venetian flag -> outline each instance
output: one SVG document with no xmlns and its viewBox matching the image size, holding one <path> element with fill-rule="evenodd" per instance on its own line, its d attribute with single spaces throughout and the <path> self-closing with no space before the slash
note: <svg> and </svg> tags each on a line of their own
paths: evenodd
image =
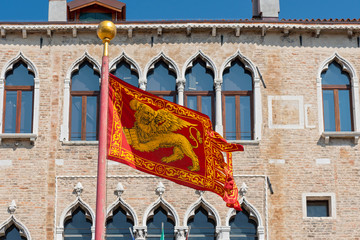
<svg viewBox="0 0 360 240">
<path fill-rule="evenodd" d="M 221 196 L 228 206 L 241 210 L 238 200 L 238 190 L 233 178 L 233 173 L 231 152 L 244 150 L 242 145 L 229 143 L 213 130 L 212 124 L 208 116 L 201 113 L 163 99 L 133 86 L 109 74 L 108 148 L 107 158 L 127 165 L 141 171 L 167 179 L 179 184 L 203 191 L 211 191 Z M 225 161 L 223 153 L 227 156 Z"/>
</svg>

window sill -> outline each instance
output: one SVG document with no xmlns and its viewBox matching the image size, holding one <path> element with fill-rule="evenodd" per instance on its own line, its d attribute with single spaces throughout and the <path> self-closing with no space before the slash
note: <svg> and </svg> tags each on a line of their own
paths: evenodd
<svg viewBox="0 0 360 240">
<path fill-rule="evenodd" d="M 338 131 L 340 132 L 324 132 L 323 131 L 322 136 L 325 140 L 325 144 L 329 144 L 330 138 L 340 138 L 338 139 L 347 138 L 353 138 L 354 140 L 354 144 L 358 144 L 359 139 L 360 135 L 360 132 L 342 132 Z"/>
<path fill-rule="evenodd" d="M 0 136 L 0 144 L 1 144 L 3 139 L 8 139 L 25 140 L 29 140 L 31 144 L 35 144 L 34 143 L 37 137 L 37 134 L 29 133 L 1 133 Z"/>
<path fill-rule="evenodd" d="M 63 146 L 64 145 L 73 146 L 82 146 L 80 145 L 87 146 L 93 146 L 98 145 L 98 141 L 62 141 Z"/>
<path fill-rule="evenodd" d="M 232 143 L 246 145 L 259 145 L 260 141 L 258 140 L 228 140 L 229 143 Z"/>
</svg>

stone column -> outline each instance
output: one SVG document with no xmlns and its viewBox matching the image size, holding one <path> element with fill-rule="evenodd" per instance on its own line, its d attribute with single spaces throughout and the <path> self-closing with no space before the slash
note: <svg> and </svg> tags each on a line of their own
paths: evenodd
<svg viewBox="0 0 360 240">
<path fill-rule="evenodd" d="M 178 98 L 178 99 L 177 103 L 180 105 L 184 106 L 184 92 L 185 84 L 186 80 L 184 79 L 178 78 L 176 81 L 177 86 Z"/>
<path fill-rule="evenodd" d="M 214 82 L 215 88 L 215 114 L 216 112 L 215 119 L 215 131 L 222 135 L 223 135 L 223 131 L 222 116 L 222 107 L 221 102 L 222 104 L 221 93 L 222 79 L 215 79 L 215 84 Z"/>
</svg>

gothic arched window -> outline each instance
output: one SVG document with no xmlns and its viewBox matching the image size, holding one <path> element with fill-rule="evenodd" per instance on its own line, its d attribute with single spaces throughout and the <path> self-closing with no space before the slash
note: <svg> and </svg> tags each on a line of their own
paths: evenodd
<svg viewBox="0 0 360 240">
<path fill-rule="evenodd" d="M 0 240 L 26 240 L 27 238 L 20 235 L 20 230 L 14 225 L 16 224 L 12 224 L 10 227 L 5 230 L 5 235 L 1 237 L 0 236 Z"/>
<path fill-rule="evenodd" d="M 327 70 L 324 70 L 321 75 L 322 83 L 323 106 L 324 122 L 324 130 L 329 132 L 334 131 L 353 131 L 354 127 L 352 114 L 351 87 L 351 83 L 350 79 L 349 74 L 343 71 L 341 65 L 334 61 L 328 66 Z"/>
<path fill-rule="evenodd" d="M 230 219 L 229 224 L 231 228 L 230 233 L 230 240 L 256 240 L 258 239 L 257 234 L 257 225 L 255 221 L 249 218 L 249 214 L 244 208 L 243 211 L 236 211 L 236 215 L 235 215 Z"/>
<path fill-rule="evenodd" d="M 79 65 L 79 70 L 72 74 L 71 80 L 70 101 L 70 141 L 83 140 L 94 141 L 98 139 L 98 111 L 100 91 L 99 80 L 100 76 L 98 72 L 94 71 L 92 64 L 86 61 Z"/>
<path fill-rule="evenodd" d="M 126 61 L 122 61 L 116 64 L 116 69 L 111 72 L 114 75 L 124 81 L 136 87 L 140 86 L 139 85 L 139 77 L 137 72 L 132 69 L 130 63 L 129 65 Z"/>
<path fill-rule="evenodd" d="M 254 135 L 253 126 L 253 81 L 251 73 L 247 70 L 245 68 L 244 64 L 238 59 L 231 62 L 231 66 L 224 71 L 222 89 L 222 100 L 224 133 L 224 137 L 228 140 L 252 140 Z"/>
<path fill-rule="evenodd" d="M 23 61 L 19 61 L 13 65 L 12 70 L 8 71 L 5 77 L 4 101 L 3 120 L 3 133 L 31 133 L 33 129 L 32 128 L 33 123 L 34 95 L 34 74 L 28 70 L 27 66 Z"/>
<path fill-rule="evenodd" d="M 64 240 L 91 240 L 92 236 L 91 228 L 92 224 L 92 220 L 88 218 L 86 212 L 80 207 L 79 207 L 72 213 L 71 218 L 65 221 L 64 226 Z"/>
<path fill-rule="evenodd" d="M 172 71 L 169 68 L 169 67 L 164 61 L 160 60 L 154 66 L 154 68 L 150 70 L 147 76 L 147 86 L 146 90 L 151 93 L 172 102 L 176 103 L 176 74 Z"/>
<path fill-rule="evenodd" d="M 106 226 L 106 239 L 109 240 L 131 239 L 131 236 L 130 229 L 133 230 L 134 223 L 132 219 L 128 218 L 127 215 L 126 211 L 124 210 L 120 207 L 117 208 L 117 209 L 113 211 L 113 213 L 112 217 L 107 219 Z"/>
<path fill-rule="evenodd" d="M 191 228 L 190 229 L 189 239 L 213 240 L 215 240 L 215 229 L 216 223 L 213 218 L 209 218 L 208 212 L 202 207 L 199 207 L 199 208 L 195 210 L 195 215 L 190 218 L 187 225 Z"/>
<path fill-rule="evenodd" d="M 165 210 L 160 206 L 154 211 L 154 215 L 150 218 L 147 221 L 147 240 L 156 240 L 160 239 L 162 231 L 162 225 L 164 230 L 165 240 L 173 240 L 175 239 L 174 232 L 174 228 L 175 224 L 173 220 L 169 218 L 166 210 Z"/>
<path fill-rule="evenodd" d="M 215 111 L 214 102 L 215 104 L 214 84 L 214 75 L 212 71 L 206 68 L 206 63 L 200 58 L 193 61 L 193 65 L 191 68 L 187 69 L 185 77 L 186 78 L 185 89 L 185 106 L 194 110 L 201 112 L 209 117 L 214 124 Z"/>
</svg>

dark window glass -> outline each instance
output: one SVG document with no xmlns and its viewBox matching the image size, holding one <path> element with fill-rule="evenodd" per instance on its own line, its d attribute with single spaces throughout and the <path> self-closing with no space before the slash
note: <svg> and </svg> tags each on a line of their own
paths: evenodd
<svg viewBox="0 0 360 240">
<path fill-rule="evenodd" d="M 225 104 L 226 114 L 224 119 L 226 124 L 226 139 L 231 140 L 236 140 L 236 113 L 235 96 L 226 96 L 225 99 Z"/>
<path fill-rule="evenodd" d="M 206 64 L 203 60 L 199 59 L 198 59 L 193 62 L 193 67 L 187 70 L 185 77 L 186 77 L 185 91 L 213 91 L 214 85 L 214 77 L 213 72 L 206 68 Z"/>
<path fill-rule="evenodd" d="M 168 66 L 165 62 L 161 61 L 160 61 L 155 64 L 154 69 L 152 69 L 149 73 L 147 77 L 148 81 L 147 82 L 147 91 L 175 91 L 176 89 L 176 74 L 171 71 L 170 71 Z"/>
<path fill-rule="evenodd" d="M 176 102 L 176 75 L 170 70 L 168 66 L 164 61 L 161 60 L 155 64 L 154 69 L 150 70 L 147 76 L 147 85 L 146 90 L 157 96 L 162 97 L 172 102 Z"/>
<path fill-rule="evenodd" d="M 322 80 L 323 104 L 324 127 L 325 131 L 353 131 L 353 127 L 351 107 L 351 93 L 350 78 L 348 74 L 342 70 L 341 66 L 338 63 L 334 62 L 329 65 L 328 69 L 321 74 Z"/>
<path fill-rule="evenodd" d="M 307 217 L 329 217 L 329 201 L 327 200 L 307 200 Z"/>
<path fill-rule="evenodd" d="M 252 77 L 251 73 L 247 70 L 246 70 L 244 65 L 240 60 L 236 59 L 231 63 L 231 67 L 226 69 L 224 72 L 223 77 L 223 82 L 222 89 L 225 91 L 252 91 L 253 89 L 253 84 Z"/>
<path fill-rule="evenodd" d="M 92 236 L 91 229 L 92 224 L 91 220 L 87 219 L 86 216 L 85 211 L 79 207 L 72 213 L 73 214 L 71 218 L 65 222 L 64 227 L 64 240 L 91 240 L 91 234 Z"/>
<path fill-rule="evenodd" d="M 163 228 L 164 230 L 165 240 L 173 240 L 175 239 L 174 232 L 174 221 L 167 217 L 168 216 L 166 211 L 161 207 L 160 207 L 155 210 L 154 215 L 152 218 L 147 221 L 147 240 L 159 240 L 161 236 L 162 230 L 162 225 L 164 226 Z"/>
<path fill-rule="evenodd" d="M 97 140 L 98 112 L 99 97 L 100 93 L 99 88 L 99 74 L 93 70 L 93 66 L 88 62 L 83 62 L 85 63 L 80 64 L 79 69 L 72 77 L 71 88 L 71 123 L 70 140 L 76 141 L 79 140 L 86 140 L 90 141 Z"/>
<path fill-rule="evenodd" d="M 15 64 L 14 63 L 13 70 L 6 73 L 6 86 L 34 86 L 34 74 L 28 70 L 27 66 L 24 62 L 20 61 Z"/>
<path fill-rule="evenodd" d="M 131 68 L 129 64 L 124 61 L 122 61 L 116 65 L 116 69 L 113 71 L 111 73 L 122 80 L 136 87 L 138 87 L 139 83 L 138 82 L 138 74 L 133 70 L 131 70 Z"/>
<path fill-rule="evenodd" d="M 230 67 L 224 71 L 223 77 L 222 94 L 224 133 L 225 138 L 229 140 L 249 140 L 253 139 L 253 120 L 252 122 L 253 114 L 253 85 L 252 76 L 250 72 L 246 70 L 244 64 L 239 60 L 237 59 L 232 62 Z"/>
<path fill-rule="evenodd" d="M 114 209 L 113 216 L 109 219 L 107 220 L 106 227 L 106 240 L 118 240 L 122 239 L 126 240 L 131 239 L 130 229 L 133 230 L 133 226 L 134 224 L 132 220 L 127 217 L 126 211 L 125 211 L 120 207 L 115 210 Z"/>
<path fill-rule="evenodd" d="M 5 108 L 3 114 L 5 115 L 4 118 L 3 133 L 32 133 L 33 103 L 34 78 L 34 74 L 28 71 L 26 64 L 20 61 L 13 65 L 13 70 L 7 72 L 5 82 L 4 100 L 5 102 L 4 106 Z"/>
<path fill-rule="evenodd" d="M 100 75 L 96 72 L 94 71 L 93 66 L 93 65 L 88 62 L 83 62 L 79 67 L 79 71 L 78 71 L 72 75 L 71 84 L 71 90 L 74 91 L 99 91 L 99 81 Z"/>
<path fill-rule="evenodd" d="M 81 133 L 82 113 L 82 97 L 72 97 L 72 106 L 71 113 L 72 111 L 71 120 L 71 140 L 81 140 Z"/>
<path fill-rule="evenodd" d="M 237 211 L 235 216 L 234 217 L 230 219 L 229 224 L 231 228 L 230 235 L 230 239 L 233 240 L 257 240 L 257 223 L 249 218 L 249 214 L 247 211 L 243 210 L 244 211 Z"/>
<path fill-rule="evenodd" d="M 326 70 L 321 74 L 322 80 L 322 84 L 325 85 L 349 85 L 350 83 L 350 78 L 347 72 L 342 71 L 342 67 L 336 62 L 332 62 L 329 66 L 327 70 Z"/>
<path fill-rule="evenodd" d="M 86 12 L 84 13 L 80 13 L 79 20 L 82 21 L 93 21 L 112 20 L 112 14 L 110 13 L 98 13 L 92 12 L 86 13 Z"/>
<path fill-rule="evenodd" d="M 17 92 L 15 91 L 7 91 L 6 94 L 5 116 L 5 124 L 4 132 L 7 133 L 15 133 L 16 131 L 16 118 L 17 98 Z"/>
<path fill-rule="evenodd" d="M 26 240 L 26 238 L 25 237 L 21 237 L 19 229 L 13 224 L 8 228 L 7 228 L 5 232 L 5 236 L 1 237 L 0 236 L 0 240 Z"/>
<path fill-rule="evenodd" d="M 194 217 L 188 220 L 188 226 L 191 227 L 190 233 L 189 236 L 189 240 L 201 239 L 202 240 L 214 240 L 215 238 L 215 221 L 209 218 L 207 212 L 202 206 L 195 211 L 195 213 Z"/>
<path fill-rule="evenodd" d="M 185 96 L 185 105 L 190 108 L 197 111 L 201 112 L 205 114 L 213 121 L 215 114 L 214 101 L 215 103 L 214 94 L 214 77 L 213 72 L 206 68 L 206 63 L 202 59 L 198 59 L 193 62 L 193 67 L 186 71 Z"/>
</svg>

